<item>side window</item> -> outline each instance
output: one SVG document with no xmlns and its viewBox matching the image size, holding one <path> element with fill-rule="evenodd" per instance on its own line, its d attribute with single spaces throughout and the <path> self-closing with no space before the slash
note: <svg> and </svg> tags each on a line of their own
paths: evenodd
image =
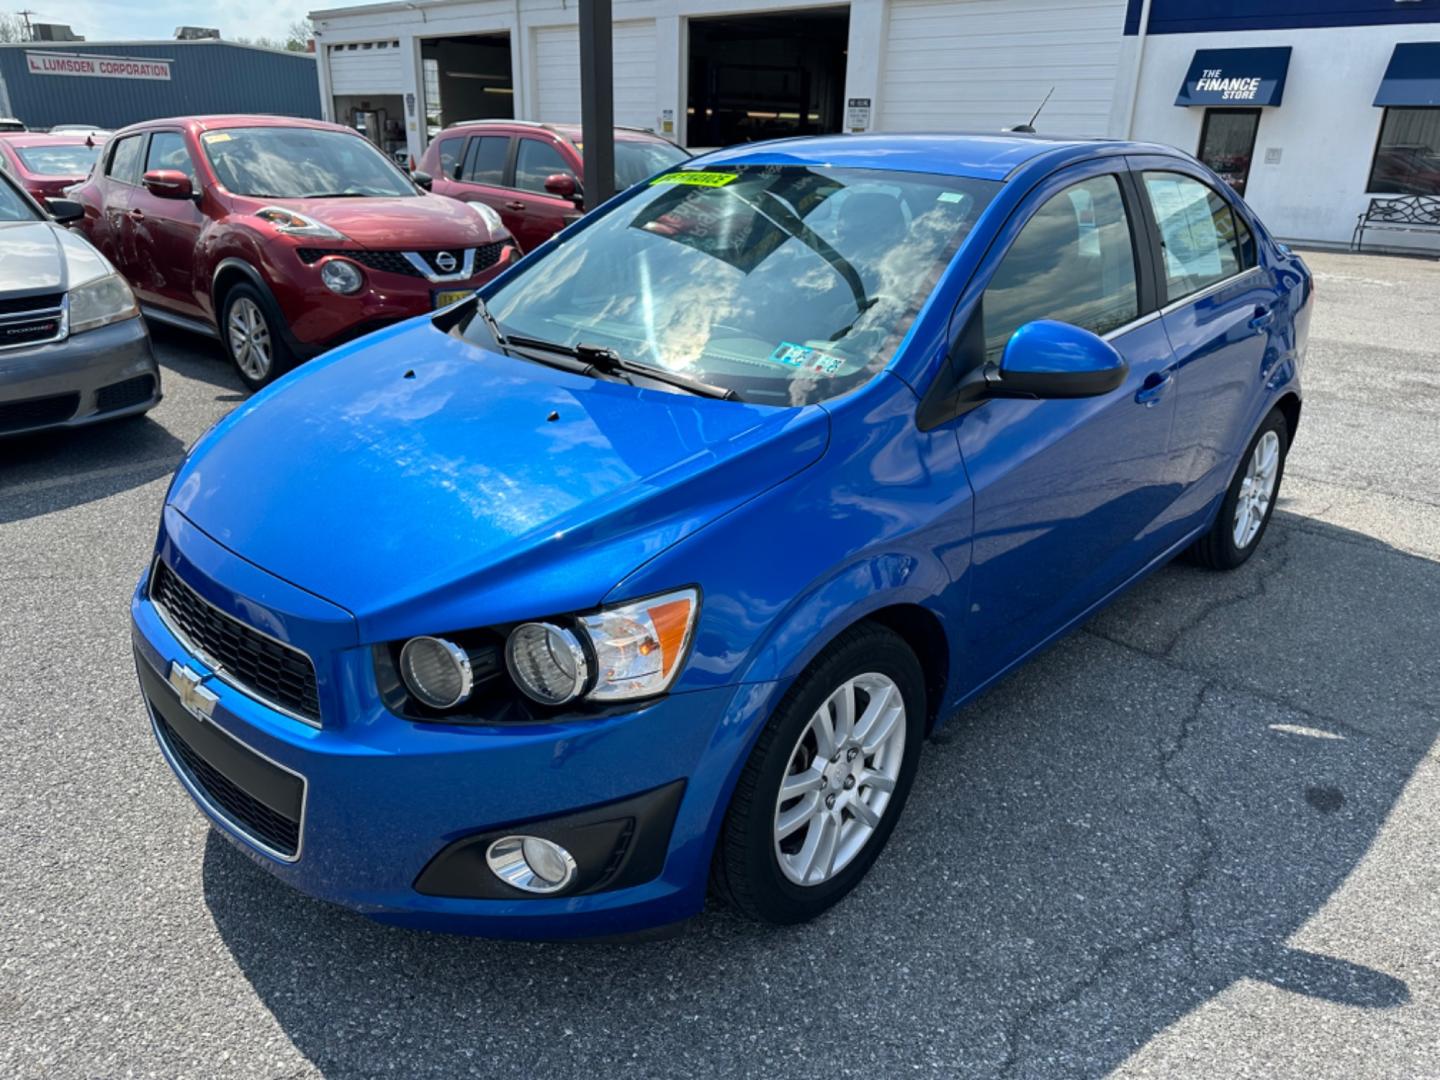
<svg viewBox="0 0 1440 1080">
<path fill-rule="evenodd" d="M 1004 256 L 984 294 L 982 303 L 987 359 L 998 362 L 1012 334 L 1024 324 L 1043 318 L 1069 323 L 1102 335 L 1135 319 L 1139 310 L 1135 256 L 1130 225 L 1116 176 L 1102 175 L 1083 181 L 1053 196 L 1033 214 Z"/>
<path fill-rule="evenodd" d="M 154 169 L 166 169 L 179 171 L 188 176 L 192 185 L 198 181 L 190 155 L 185 145 L 183 137 L 179 132 L 169 131 L 160 131 L 152 135 L 143 172 L 147 172 Z"/>
<path fill-rule="evenodd" d="M 545 193 L 545 180 L 551 175 L 559 173 L 574 176 L 573 172 L 553 144 L 533 138 L 521 138 L 516 162 L 515 187 L 522 190 Z"/>
<path fill-rule="evenodd" d="M 1240 270 L 1248 270 L 1257 265 L 1258 260 L 1254 238 L 1251 230 L 1247 225 L 1242 217 L 1234 215 L 1237 231 L 1237 239 L 1240 256 Z"/>
<path fill-rule="evenodd" d="M 146 136 L 142 133 L 121 138 L 112 149 L 106 174 L 115 181 L 132 185 L 138 183 L 140 172 L 140 159 Z"/>
<path fill-rule="evenodd" d="M 510 136 L 486 136 L 471 139 L 462 179 L 468 182 L 499 186 L 503 186 L 506 161 L 508 156 Z"/>
<path fill-rule="evenodd" d="M 439 143 L 438 154 L 440 167 L 443 177 L 447 179 L 459 179 L 461 161 L 464 149 L 464 138 L 459 136 L 442 139 Z"/>
<path fill-rule="evenodd" d="M 1160 231 L 1166 278 L 1166 300 L 1173 302 L 1236 274 L 1242 269 L 1242 245 L 1236 219 L 1225 199 L 1204 183 L 1182 174 L 1165 172 L 1145 172 L 1142 179 Z"/>
</svg>

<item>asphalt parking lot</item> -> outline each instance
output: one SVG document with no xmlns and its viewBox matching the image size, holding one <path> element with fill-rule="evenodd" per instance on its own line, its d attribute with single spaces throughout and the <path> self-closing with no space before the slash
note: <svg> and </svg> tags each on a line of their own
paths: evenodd
<svg viewBox="0 0 1440 1080">
<path fill-rule="evenodd" d="M 815 1077 L 1440 1076 L 1440 321 L 1440 263 L 1316 253 L 1318 304 L 1305 376 L 1306 409 L 1272 528 L 1256 558 L 1231 576 L 1171 566 L 957 716 L 926 749 L 917 788 L 888 850 L 857 893 L 814 925 L 767 931 L 712 910 L 670 939 L 626 944 L 514 944 L 395 931 L 291 892 L 211 833 L 155 751 L 135 684 L 127 628 L 127 598 L 148 556 L 166 481 L 189 443 L 245 395 L 215 345 L 159 330 L 167 399 L 145 420 L 0 446 L 0 1077 Z"/>
</svg>

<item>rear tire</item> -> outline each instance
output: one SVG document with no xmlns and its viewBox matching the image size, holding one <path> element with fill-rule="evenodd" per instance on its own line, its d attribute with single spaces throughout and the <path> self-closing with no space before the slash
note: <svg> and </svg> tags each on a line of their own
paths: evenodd
<svg viewBox="0 0 1440 1080">
<path fill-rule="evenodd" d="M 264 387 L 294 366 L 295 358 L 286 344 L 278 317 L 268 299 L 252 284 L 237 284 L 225 295 L 219 329 L 223 345 L 244 384 L 253 392 Z"/>
<path fill-rule="evenodd" d="M 901 814 L 917 768 L 926 712 L 926 678 L 917 657 L 898 635 L 876 624 L 861 624 L 841 634 L 793 684 L 760 735 L 737 784 L 712 863 L 712 889 L 727 904 L 754 919 L 775 924 L 794 924 L 814 918 L 852 891 L 882 851 Z"/>
<path fill-rule="evenodd" d="M 1230 570 L 1240 567 L 1254 553 L 1268 526 L 1278 496 L 1288 449 L 1288 423 L 1278 408 L 1268 415 L 1242 455 L 1213 525 L 1187 552 L 1192 561 L 1212 569 Z"/>
</svg>

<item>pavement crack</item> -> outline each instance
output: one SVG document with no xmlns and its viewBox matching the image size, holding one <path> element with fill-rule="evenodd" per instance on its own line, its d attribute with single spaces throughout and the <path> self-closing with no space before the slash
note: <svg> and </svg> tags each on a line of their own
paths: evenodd
<svg viewBox="0 0 1440 1080">
<path fill-rule="evenodd" d="M 1195 938 L 1194 893 L 1208 876 L 1219 848 L 1219 839 L 1209 819 L 1199 795 L 1182 781 L 1175 768 L 1175 763 L 1188 745 L 1194 726 L 1203 710 L 1211 684 L 1205 682 L 1197 691 L 1191 706 L 1182 718 L 1175 735 L 1168 747 L 1161 746 L 1158 772 L 1162 781 L 1182 797 L 1190 806 L 1197 831 L 1202 841 L 1201 849 L 1190 870 L 1181 881 L 1181 927 L 1192 969 L 1198 968 L 1198 952 Z"/>
</svg>

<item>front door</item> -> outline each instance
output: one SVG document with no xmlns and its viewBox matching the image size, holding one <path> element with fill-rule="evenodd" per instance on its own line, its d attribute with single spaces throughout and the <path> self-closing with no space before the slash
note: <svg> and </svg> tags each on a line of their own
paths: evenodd
<svg viewBox="0 0 1440 1080">
<path fill-rule="evenodd" d="M 1213 108 L 1205 110 L 1199 149 L 1197 155 L 1200 161 L 1220 176 L 1235 192 L 1243 197 L 1251 167 L 1261 111 L 1257 108 L 1245 109 Z"/>
<path fill-rule="evenodd" d="M 552 139 L 526 135 L 519 138 L 515 157 L 513 187 L 507 207 L 521 216 L 520 230 L 515 232 L 523 250 L 529 252 L 579 217 L 579 212 L 571 199 L 555 196 L 545 190 L 545 180 L 552 175 L 561 174 L 571 176 L 578 189 L 580 181 Z"/>
<path fill-rule="evenodd" d="M 1130 365 L 1122 386 L 1104 396 L 1071 400 L 990 399 L 963 417 L 956 429 L 974 492 L 973 585 L 967 623 L 971 657 L 988 657 L 989 669 L 973 672 L 979 682 L 1036 647 L 1178 540 L 1176 528 L 1162 524 L 1179 491 L 1169 444 L 1175 407 L 1171 352 L 1161 321 L 1155 317 L 1144 222 L 1131 181 L 1111 163 L 1100 162 L 1048 180 L 1017 212 L 998 243 L 1005 248 L 973 317 L 983 320 L 984 360 L 998 363 L 1013 332 L 1028 322 L 1047 318 L 1077 325 L 1107 338 Z"/>
</svg>

